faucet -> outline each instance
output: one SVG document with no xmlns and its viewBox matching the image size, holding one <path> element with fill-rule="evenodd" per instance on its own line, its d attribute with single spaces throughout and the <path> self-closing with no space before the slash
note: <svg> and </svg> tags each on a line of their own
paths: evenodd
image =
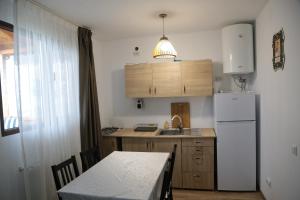
<svg viewBox="0 0 300 200">
<path fill-rule="evenodd" d="M 180 133 L 184 132 L 183 131 L 183 127 L 182 118 L 178 115 L 177 114 L 175 115 L 171 118 L 172 123 L 174 119 L 177 118 L 179 119 L 179 123 L 178 128 Z"/>
</svg>

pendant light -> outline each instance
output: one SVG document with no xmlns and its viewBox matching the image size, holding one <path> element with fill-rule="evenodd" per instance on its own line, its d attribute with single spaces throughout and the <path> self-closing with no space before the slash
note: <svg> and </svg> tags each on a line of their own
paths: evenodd
<svg viewBox="0 0 300 200">
<path fill-rule="evenodd" d="M 168 17 L 167 16 L 167 14 L 160 14 L 159 17 L 162 18 L 163 22 L 163 35 L 160 39 L 160 40 L 155 47 L 153 51 L 153 57 L 156 58 L 175 58 L 177 56 L 177 52 L 176 51 L 171 43 L 165 35 L 164 30 L 164 18 Z"/>
</svg>

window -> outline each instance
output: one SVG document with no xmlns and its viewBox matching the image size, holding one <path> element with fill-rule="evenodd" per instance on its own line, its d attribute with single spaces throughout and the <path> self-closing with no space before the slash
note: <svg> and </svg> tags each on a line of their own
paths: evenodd
<svg viewBox="0 0 300 200">
<path fill-rule="evenodd" d="M 19 128 L 17 114 L 16 91 L 15 76 L 17 75 L 16 68 L 14 61 L 14 46 L 13 29 L 13 25 L 2 21 L 0 21 L 0 97 L 1 95 L 0 102 L 0 123 L 2 136 L 5 136 L 17 133 L 19 132 Z"/>
</svg>

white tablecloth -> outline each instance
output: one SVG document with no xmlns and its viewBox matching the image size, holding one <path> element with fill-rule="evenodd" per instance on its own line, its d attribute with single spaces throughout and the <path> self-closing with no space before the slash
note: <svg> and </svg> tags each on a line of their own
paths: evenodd
<svg viewBox="0 0 300 200">
<path fill-rule="evenodd" d="M 85 200 L 120 199 L 128 200 L 131 199 L 135 199 L 154 200 L 159 199 L 164 171 L 170 153 L 130 152 L 121 152 L 115 151 L 104 159 L 58 191 L 63 200 Z"/>
</svg>

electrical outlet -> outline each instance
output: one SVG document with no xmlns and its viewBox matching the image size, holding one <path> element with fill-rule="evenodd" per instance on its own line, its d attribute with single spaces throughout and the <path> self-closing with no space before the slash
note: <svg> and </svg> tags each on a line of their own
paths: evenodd
<svg viewBox="0 0 300 200">
<path fill-rule="evenodd" d="M 268 185 L 270 188 L 271 186 L 271 180 L 268 176 L 266 179 L 267 186 Z"/>
<path fill-rule="evenodd" d="M 297 145 L 292 145 L 291 150 L 291 151 L 294 156 L 298 156 L 298 149 Z"/>
</svg>

